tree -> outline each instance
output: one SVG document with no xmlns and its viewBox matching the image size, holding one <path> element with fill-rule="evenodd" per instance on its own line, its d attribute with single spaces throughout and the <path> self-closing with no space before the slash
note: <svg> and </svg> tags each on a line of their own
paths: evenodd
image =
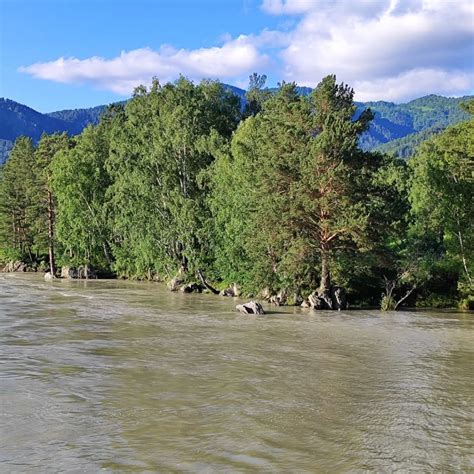
<svg viewBox="0 0 474 474">
<path fill-rule="evenodd" d="M 182 77 L 174 84 L 161 85 L 156 80 L 150 90 L 138 87 L 133 98 L 126 106 L 124 124 L 112 132 L 112 143 L 107 168 L 113 180 L 108 195 L 109 206 L 113 209 L 112 216 L 113 246 L 116 257 L 116 268 L 119 273 L 144 277 L 171 275 L 179 269 L 185 274 L 192 273 L 206 264 L 210 243 L 205 231 L 209 215 L 206 198 L 206 184 L 203 180 L 204 174 L 215 158 L 215 144 L 221 139 L 228 139 L 240 119 L 239 99 L 216 82 L 204 81 L 197 86 Z"/>
<path fill-rule="evenodd" d="M 266 83 L 267 77 L 266 75 L 260 75 L 255 72 L 249 76 L 249 84 L 248 89 L 246 93 L 246 104 L 243 113 L 244 117 L 254 116 L 261 111 L 264 103 L 270 98 L 271 94 L 269 90 L 264 88 Z"/>
<path fill-rule="evenodd" d="M 37 197 L 37 204 L 34 218 L 36 231 L 36 240 L 39 245 L 45 244 L 48 250 L 49 270 L 52 275 L 56 274 L 55 258 L 55 230 L 56 202 L 52 185 L 52 164 L 56 153 L 69 148 L 71 144 L 69 139 L 66 133 L 55 133 L 51 135 L 43 134 L 35 151 L 35 172 L 37 176 L 37 183 L 34 190 Z"/>
<path fill-rule="evenodd" d="M 57 204 L 57 216 L 56 221 L 57 237 L 63 246 L 66 253 L 65 258 L 71 263 L 77 265 L 90 264 L 110 270 L 113 263 L 113 258 L 111 254 L 110 235 L 107 217 L 106 196 L 111 180 L 105 166 L 109 153 L 110 129 L 120 117 L 121 109 L 116 110 L 112 108 L 97 127 L 88 126 L 76 140 L 75 146 L 69 149 L 62 150 L 56 155 L 52 164 L 52 185 Z"/>
<path fill-rule="evenodd" d="M 2 246 L 16 254 L 16 258 L 30 262 L 34 261 L 33 250 L 35 239 L 35 233 L 33 223 L 33 213 L 35 206 L 34 190 L 36 182 L 34 154 L 34 150 L 31 139 L 26 137 L 19 137 L 15 143 L 8 161 L 0 170 L 0 194 L 2 198 L 0 202 L 0 231 Z"/>
<path fill-rule="evenodd" d="M 236 281 L 252 292 L 260 282 L 266 286 L 268 274 L 266 266 L 267 261 L 264 249 L 257 248 L 251 243 L 262 242 L 262 238 L 255 240 L 256 236 L 261 236 L 262 229 L 256 214 L 259 204 L 259 181 L 257 175 L 259 164 L 259 147 L 261 143 L 259 136 L 259 117 L 250 117 L 241 122 L 230 143 L 220 147 L 218 155 L 209 172 L 211 191 L 209 198 L 209 204 L 211 211 L 211 226 L 209 234 L 213 236 L 212 249 L 214 259 L 213 266 L 216 271 L 216 277 L 230 283 Z"/>
<path fill-rule="evenodd" d="M 368 127 L 370 121 L 373 117 L 370 110 L 364 111 L 357 120 L 353 120 L 356 108 L 353 102 L 354 90 L 342 83 L 337 85 L 335 75 L 325 77 L 311 95 L 311 104 L 315 111 L 312 115 L 312 134 L 311 147 L 308 159 L 303 163 L 302 178 L 298 186 L 300 198 L 298 205 L 303 230 L 310 240 L 318 246 L 321 262 L 320 290 L 325 292 L 331 285 L 330 255 L 338 248 L 351 244 L 362 245 L 370 219 L 364 191 L 364 182 L 366 177 L 367 161 L 371 159 L 372 155 L 363 154 L 358 147 L 358 138 Z"/>
<path fill-rule="evenodd" d="M 463 281 L 472 289 L 473 282 L 474 232 L 474 208 L 472 204 L 474 199 L 473 173 L 474 167 L 474 118 L 469 121 L 449 127 L 446 131 L 422 144 L 418 151 L 409 163 L 412 174 L 411 186 L 409 196 L 413 212 L 418 226 L 441 235 L 446 249 L 446 258 L 458 266 Z M 474 101 L 466 107 L 472 111 Z"/>
<path fill-rule="evenodd" d="M 334 76 L 329 76 L 322 81 L 310 98 L 300 97 L 295 84 L 282 84 L 278 92 L 264 103 L 263 108 L 258 115 L 245 121 L 234 135 L 231 150 L 232 156 L 218 161 L 216 168 L 215 200 L 220 204 L 216 219 L 223 224 L 224 248 L 228 266 L 232 266 L 232 253 L 242 260 L 238 265 L 261 269 L 258 284 L 266 283 L 269 287 L 290 286 L 297 290 L 304 286 L 313 286 L 319 269 L 321 291 L 327 291 L 331 285 L 331 260 L 336 252 L 367 246 L 373 211 L 367 201 L 368 182 L 381 164 L 380 156 L 361 153 L 357 145 L 358 136 L 366 129 L 371 118 L 370 112 L 364 112 L 354 121 L 353 90 L 342 84 L 337 86 Z M 238 238 L 231 235 L 235 229 L 241 229 Z M 230 178 L 230 168 L 235 173 L 234 184 Z M 251 233 L 245 231 L 245 225 L 252 227 Z"/>
</svg>

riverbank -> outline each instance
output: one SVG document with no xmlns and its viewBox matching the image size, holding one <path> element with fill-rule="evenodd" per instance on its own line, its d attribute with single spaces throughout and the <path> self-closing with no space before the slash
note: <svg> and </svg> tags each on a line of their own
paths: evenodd
<svg viewBox="0 0 474 474">
<path fill-rule="evenodd" d="M 304 308 L 314 309 L 305 304 L 300 303 L 307 300 L 301 297 L 298 300 L 295 296 L 288 293 L 280 292 L 274 294 L 270 293 L 266 290 L 257 295 L 242 293 L 238 284 L 227 285 L 212 282 L 218 290 L 218 299 L 228 299 L 243 302 L 252 299 L 256 299 L 266 305 L 266 311 L 277 312 L 281 308 L 287 307 L 296 308 Z M 174 278 L 167 282 L 158 280 L 130 279 L 118 278 L 109 274 L 105 277 L 83 278 L 68 278 L 64 277 L 56 278 L 53 282 L 66 282 L 71 281 L 83 282 L 106 281 L 116 281 L 131 282 L 154 286 L 161 286 L 171 292 L 186 294 L 200 294 L 216 296 L 213 292 L 203 286 L 199 287 L 197 283 L 185 283 Z M 446 299 L 441 299 L 438 305 L 431 305 L 405 306 L 399 309 L 406 311 L 428 311 L 432 310 L 459 311 L 464 311 L 471 312 L 473 308 L 467 307 L 460 307 L 456 305 L 445 305 Z M 8 264 L 10 268 L 15 267 L 20 269 L 13 272 L 6 272 L 1 270 L 6 267 L 0 267 L 0 275 L 4 274 L 31 275 L 37 275 L 33 278 L 43 278 L 44 272 L 31 269 L 25 270 L 26 265 L 20 262 Z M 348 308 L 351 311 L 376 310 L 380 310 L 380 306 L 370 305 L 350 304 Z M 282 300 L 282 295 L 285 295 L 285 300 Z"/>
</svg>

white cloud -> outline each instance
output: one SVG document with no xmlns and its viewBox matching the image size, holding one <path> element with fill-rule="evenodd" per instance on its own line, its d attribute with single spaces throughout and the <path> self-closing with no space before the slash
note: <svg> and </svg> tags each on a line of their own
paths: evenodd
<svg viewBox="0 0 474 474">
<path fill-rule="evenodd" d="M 390 99 L 398 101 L 433 92 L 455 95 L 472 91 L 474 82 L 471 78 L 474 71 L 474 3 L 470 0 L 445 1 L 439 0 L 354 0 L 350 2 L 339 0 L 265 0 L 262 7 L 267 12 L 280 15 L 301 14 L 302 18 L 291 34 L 288 46 L 281 52 L 283 78 L 303 85 L 315 86 L 323 76 L 334 72 L 341 80 L 355 87 L 357 99 Z"/>
<path fill-rule="evenodd" d="M 363 16 L 372 15 L 389 7 L 390 5 L 390 0 L 264 0 L 261 7 L 264 12 L 274 15 L 300 15 L 312 12 L 331 12 L 337 15 L 342 15 L 340 19 L 344 18 L 344 16 L 351 15 Z M 405 2 L 416 2 L 422 0 L 402 0 Z"/>
<path fill-rule="evenodd" d="M 462 71 L 454 71 L 448 72 L 443 70 L 429 69 L 414 69 L 396 76 L 372 80 L 365 80 L 355 81 L 352 85 L 356 92 L 356 99 L 360 101 L 384 100 L 391 101 L 409 100 L 418 97 L 429 94 L 435 94 L 449 96 L 458 96 L 466 94 L 466 91 L 471 91 L 474 85 L 472 75 Z"/>
<path fill-rule="evenodd" d="M 99 57 L 93 57 L 85 59 L 69 58 L 60 58 L 51 62 L 36 63 L 26 67 L 21 67 L 19 71 L 27 73 L 37 78 L 64 83 L 90 83 L 100 88 L 111 90 L 119 94 L 127 95 L 131 93 L 133 88 L 141 84 L 149 84 L 152 77 L 156 76 L 163 82 L 175 80 L 181 73 L 193 79 L 209 78 L 230 79 L 252 71 L 257 68 L 265 67 L 268 62 L 268 56 L 261 53 L 249 37 L 242 35 L 235 39 L 229 40 L 219 47 L 204 48 L 192 50 L 176 49 L 167 45 L 163 46 L 157 51 L 147 48 L 138 49 L 127 52 L 123 51 L 118 57 L 110 59 Z"/>
<path fill-rule="evenodd" d="M 19 69 L 37 78 L 66 83 L 86 83 L 122 94 L 129 94 L 136 85 L 149 83 L 152 76 L 156 76 L 163 82 L 174 80 L 181 73 L 192 79 L 213 78 L 240 85 L 247 84 L 247 76 L 253 72 L 269 73 L 276 80 L 294 81 L 301 85 L 314 86 L 327 74 L 335 73 L 339 79 L 354 87 L 357 100 L 386 99 L 400 101 L 431 93 L 458 95 L 472 93 L 474 86 L 474 0 L 262 0 L 261 9 L 268 14 L 281 16 L 280 24 L 292 24 L 289 28 L 280 27 L 282 31 L 265 29 L 256 34 L 238 36 L 222 35 L 220 46 L 192 50 L 178 49 L 164 45 L 157 51 L 147 48 L 124 52 L 114 58 L 93 57 L 84 59 L 60 58 L 53 61 L 36 63 Z"/>
</svg>

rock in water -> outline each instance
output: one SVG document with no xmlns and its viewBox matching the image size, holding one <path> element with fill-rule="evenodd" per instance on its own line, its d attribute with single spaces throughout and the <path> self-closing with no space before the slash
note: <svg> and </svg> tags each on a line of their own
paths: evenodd
<svg viewBox="0 0 474 474">
<path fill-rule="evenodd" d="M 173 292 L 176 291 L 178 291 L 183 284 L 184 282 L 184 280 L 179 278 L 180 277 L 174 277 L 167 285 L 169 290 Z"/>
<path fill-rule="evenodd" d="M 190 293 L 197 292 L 201 293 L 202 292 L 202 288 L 199 284 L 195 283 L 190 283 L 192 284 L 187 284 L 183 285 L 179 288 L 181 292 L 186 293 Z"/>
<path fill-rule="evenodd" d="M 95 279 L 98 277 L 97 276 L 94 269 L 92 265 L 91 265 L 85 264 L 87 265 L 80 266 L 78 267 L 77 272 L 77 278 L 82 279 Z"/>
<path fill-rule="evenodd" d="M 77 269 L 67 266 L 63 266 L 61 269 L 61 278 L 69 279 L 73 279 L 78 278 L 78 274 Z"/>
<path fill-rule="evenodd" d="M 331 298 L 333 302 L 333 305 L 334 309 L 338 310 L 342 310 L 347 309 L 347 301 L 345 289 L 341 287 L 333 286 L 331 289 Z"/>
<path fill-rule="evenodd" d="M 308 297 L 308 304 L 311 308 L 319 310 L 343 310 L 347 308 L 347 302 L 345 290 L 342 287 L 332 286 L 328 289 L 324 290 L 319 290 L 312 293 Z"/>
<path fill-rule="evenodd" d="M 44 275 L 45 282 L 46 281 L 51 281 L 55 279 L 54 275 L 50 272 L 46 272 Z"/>
<path fill-rule="evenodd" d="M 254 301 L 250 301 L 250 302 L 236 306 L 236 309 L 240 312 L 244 314 L 258 314 L 262 315 L 265 314 L 263 308 L 259 303 Z"/>
</svg>

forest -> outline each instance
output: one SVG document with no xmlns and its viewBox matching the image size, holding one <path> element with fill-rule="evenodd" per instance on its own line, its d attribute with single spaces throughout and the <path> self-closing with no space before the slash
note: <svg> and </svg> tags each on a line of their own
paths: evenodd
<svg viewBox="0 0 474 474">
<path fill-rule="evenodd" d="M 367 130 L 374 115 L 370 109 L 358 110 L 351 86 L 337 82 L 335 75 L 326 76 L 309 95 L 301 95 L 295 83 L 282 83 L 273 93 L 265 88 L 265 76 L 252 74 L 243 111 L 238 97 L 215 81 L 192 82 L 183 77 L 164 86 L 156 79 L 150 88 L 138 87 L 130 101 L 109 107 L 97 125 L 89 125 L 81 134 L 70 138 L 66 133 L 43 134 L 35 146 L 30 138 L 17 138 L 8 160 L 0 169 L 0 264 L 23 261 L 28 269 L 46 271 L 59 277 L 61 267 L 92 267 L 98 276 L 163 281 L 177 280 L 196 289 L 204 287 L 217 292 L 236 285 L 242 294 L 265 297 L 278 304 L 300 304 L 315 291 L 322 298 L 336 288 L 343 289 L 351 307 L 370 306 L 391 310 L 401 306 L 473 308 L 474 236 L 473 186 L 474 168 L 474 100 L 460 104 L 472 117 L 422 141 L 408 161 L 380 151 L 365 151 L 359 147 L 359 137 Z"/>
</svg>

